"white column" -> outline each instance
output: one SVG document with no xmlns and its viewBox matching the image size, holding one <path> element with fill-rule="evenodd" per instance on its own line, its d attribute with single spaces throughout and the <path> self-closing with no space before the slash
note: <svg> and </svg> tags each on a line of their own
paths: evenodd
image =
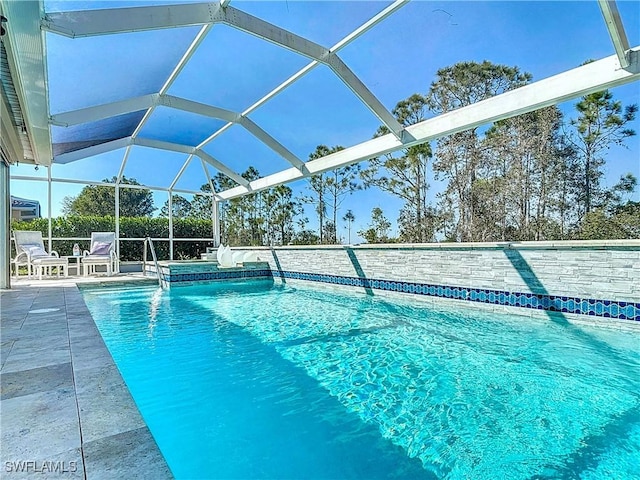
<svg viewBox="0 0 640 480">
<path fill-rule="evenodd" d="M 213 233 L 213 237 L 214 247 L 218 247 L 220 244 L 220 227 L 219 202 L 212 198 L 212 217 Z"/>
<path fill-rule="evenodd" d="M 2 194 L 0 213 L 0 246 L 0 289 L 7 289 L 11 288 L 10 281 L 10 252 L 11 248 L 10 239 L 10 220 L 11 216 L 10 207 L 10 177 L 9 166 L 2 160 L 0 160 L 0 190 Z"/>
<path fill-rule="evenodd" d="M 51 252 L 52 248 L 52 183 L 51 168 L 50 164 L 47 168 L 48 180 L 47 182 L 48 186 L 48 251 Z"/>
<path fill-rule="evenodd" d="M 168 192 L 169 197 L 168 201 L 169 215 L 169 236 L 170 260 L 174 260 L 174 242 L 173 229 L 172 200 L 173 192 L 170 188 Z"/>
<path fill-rule="evenodd" d="M 116 250 L 117 258 L 120 259 L 120 198 L 120 194 L 119 179 L 117 179 L 115 187 L 115 228 L 116 246 Z"/>
</svg>

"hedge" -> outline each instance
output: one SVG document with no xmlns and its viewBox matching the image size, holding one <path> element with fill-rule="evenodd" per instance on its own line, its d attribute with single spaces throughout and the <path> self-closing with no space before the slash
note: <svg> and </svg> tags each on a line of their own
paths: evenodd
<svg viewBox="0 0 640 480">
<path fill-rule="evenodd" d="M 120 261 L 142 261 L 143 249 L 143 242 L 122 240 L 128 238 L 143 238 L 148 236 L 154 238 L 166 238 L 168 241 L 154 241 L 154 245 L 158 259 L 169 259 L 169 222 L 167 218 L 129 217 L 120 217 Z M 52 218 L 52 237 L 83 237 L 90 238 L 92 232 L 115 232 L 115 218 L 111 216 L 71 216 Z M 174 239 L 183 238 L 212 238 L 212 220 L 188 219 L 173 219 Z M 200 258 L 200 254 L 205 252 L 207 246 L 213 246 L 213 241 L 204 241 L 198 242 L 192 241 L 174 242 L 174 259 L 187 259 Z M 43 218 L 26 221 L 11 220 L 11 230 L 29 230 L 42 232 L 44 239 L 48 238 L 48 220 Z M 82 251 L 89 249 L 89 240 L 82 241 L 64 240 L 53 240 L 53 250 L 57 251 L 60 256 L 72 255 L 73 244 L 78 243 Z"/>
</svg>

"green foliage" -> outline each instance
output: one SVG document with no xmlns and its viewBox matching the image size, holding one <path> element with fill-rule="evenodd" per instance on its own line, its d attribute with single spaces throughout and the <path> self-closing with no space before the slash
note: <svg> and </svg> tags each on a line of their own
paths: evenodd
<svg viewBox="0 0 640 480">
<path fill-rule="evenodd" d="M 62 210 L 64 215 L 99 216 L 115 215 L 115 186 L 90 185 L 83 188 L 79 195 L 75 197 L 65 197 Z M 120 202 L 119 209 L 121 217 L 127 217 L 150 216 L 155 209 L 151 191 L 147 189 L 131 188 L 120 188 Z M 120 184 L 140 185 L 136 180 L 123 177 Z M 115 183 L 118 177 L 114 176 L 110 179 L 104 179 L 103 182 Z"/>
<path fill-rule="evenodd" d="M 433 147 L 428 142 L 370 160 L 367 168 L 348 166 L 308 178 L 310 194 L 296 200 L 291 189 L 282 185 L 220 203 L 221 242 L 235 246 L 338 243 L 338 210 L 348 195 L 361 188 L 375 187 L 404 201 L 397 221 L 400 242 L 454 241 L 512 241 L 584 238 L 640 238 L 640 207 L 634 202 L 623 203 L 637 187 L 637 179 L 631 174 L 622 177 L 618 184 L 608 189 L 602 185 L 606 151 L 614 145 L 624 146 L 625 140 L 636 133 L 627 126 L 637 117 L 638 105 L 622 106 L 608 90 L 584 96 L 576 105 L 577 118 L 565 122 L 559 109 L 553 106 L 440 138 Z M 462 62 L 439 70 L 425 94 L 416 93 L 397 103 L 392 113 L 404 127 L 523 86 L 531 81 L 531 75 L 513 67 L 486 62 Z M 92 231 L 114 231 L 115 188 L 106 186 L 86 186 L 77 197 L 65 197 L 63 212 L 70 216 L 53 220 L 53 237 L 89 237 Z M 142 254 L 142 242 L 126 242 L 126 238 L 168 237 L 168 201 L 157 219 L 149 218 L 154 209 L 150 190 L 120 188 L 121 246 L 122 260 L 139 259 Z M 237 186 L 236 182 L 219 172 L 190 202 L 179 194 L 172 197 L 175 238 L 212 237 L 212 190 L 217 193 Z M 391 225 L 379 208 L 373 210 L 371 224 L 359 233 L 369 243 L 387 242 Z M 176 258 L 197 257 L 210 242 L 174 242 Z M 319 223 L 317 232 L 310 231 L 300 203 L 313 205 Z M 42 219 L 31 222 L 14 222 L 12 228 L 47 231 L 47 221 Z M 428 199 L 430 176 L 444 182 L 445 189 L 433 201 Z M 343 149 L 319 145 L 309 156 L 309 163 Z M 69 254 L 74 241 L 55 241 L 54 246 L 62 255 Z M 157 241 L 156 249 L 161 258 L 168 258 L 168 241 Z M 250 182 L 261 177 L 258 171 L 251 166 L 241 175 Z M 350 241 L 353 213 L 350 209 L 340 220 L 346 222 Z M 390 134 L 384 125 L 373 136 Z M 123 178 L 121 183 L 138 185 L 134 179 Z M 82 248 L 88 248 L 88 241 L 79 242 Z M 103 181 L 114 183 L 115 177 Z"/>
<path fill-rule="evenodd" d="M 292 189 L 285 185 L 281 185 L 238 198 L 232 199 L 223 203 L 220 214 L 222 243 L 233 246 L 252 245 L 285 245 L 292 242 L 294 235 L 294 219 L 303 212 L 299 202 L 294 199 Z M 218 175 L 215 182 L 217 190 L 225 190 L 236 185 Z M 253 167 L 249 167 L 242 175 L 245 179 L 252 181 L 260 178 L 259 172 Z"/>
<path fill-rule="evenodd" d="M 640 239 L 640 202 L 635 202 L 629 201 L 628 203 L 615 209 L 610 213 L 601 208 L 595 210 L 586 214 L 580 229 L 574 236 L 578 239 Z"/>
<path fill-rule="evenodd" d="M 283 185 L 279 185 L 268 190 L 265 195 L 265 206 L 267 222 L 267 243 L 271 245 L 285 245 L 291 242 L 294 234 L 294 218 L 303 211 L 299 202 L 293 200 L 293 193 L 290 187 Z"/>
<path fill-rule="evenodd" d="M 195 194 L 191 203 L 190 215 L 195 218 L 204 219 L 211 219 L 213 199 L 210 195 Z M 214 178 L 214 183 L 218 189 L 223 189 L 230 188 L 236 185 L 232 180 L 220 173 Z M 211 187 L 209 183 L 201 185 L 200 190 L 203 192 L 211 192 Z M 219 182 L 224 182 L 230 185 L 223 185 Z"/>
<path fill-rule="evenodd" d="M 384 215 L 382 209 L 378 207 L 372 208 L 371 218 L 371 222 L 366 230 L 357 231 L 359 235 L 368 243 L 387 243 L 395 241 L 388 237 L 391 226 L 391 224 Z"/>
<path fill-rule="evenodd" d="M 192 216 L 192 203 L 182 196 L 173 194 L 172 197 L 172 216 L 174 219 L 179 218 L 186 218 Z M 169 217 L 169 200 L 166 200 L 161 210 L 159 216 L 162 217 Z"/>
<path fill-rule="evenodd" d="M 438 139 L 433 166 L 436 178 L 447 182 L 447 186 L 441 197 L 441 209 L 445 210 L 442 216 L 451 220 L 453 225 L 447 225 L 447 235 L 462 241 L 482 241 L 491 240 L 486 236 L 494 229 L 483 222 L 482 213 L 491 209 L 489 205 L 482 205 L 483 201 L 479 194 L 485 186 L 484 183 L 479 189 L 476 181 L 483 177 L 486 158 L 484 154 L 483 139 L 477 128 L 457 133 Z M 463 62 L 438 70 L 436 79 L 431 85 L 426 97 L 428 106 L 433 113 L 440 114 L 464 107 L 527 84 L 532 76 L 528 73 L 522 72 L 517 68 L 485 61 L 481 63 L 471 62 Z"/>
<path fill-rule="evenodd" d="M 435 114 L 445 113 L 519 87 L 528 84 L 532 77 L 530 73 L 522 72 L 516 67 L 494 64 L 486 60 L 481 63 L 473 62 L 462 62 L 437 70 L 436 79 L 432 82 L 426 98 L 426 103 Z"/>
<path fill-rule="evenodd" d="M 292 239 L 292 245 L 313 245 L 320 244 L 320 238 L 314 231 L 310 230 L 300 230 L 295 233 Z"/>
</svg>

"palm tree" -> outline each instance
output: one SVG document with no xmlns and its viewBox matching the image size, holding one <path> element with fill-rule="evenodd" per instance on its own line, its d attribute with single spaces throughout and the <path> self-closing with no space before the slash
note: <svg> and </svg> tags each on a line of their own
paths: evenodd
<svg viewBox="0 0 640 480">
<path fill-rule="evenodd" d="M 342 219 L 343 221 L 348 222 L 347 229 L 348 227 L 348 244 L 352 244 L 351 243 L 350 235 L 352 222 L 355 220 L 355 217 L 352 211 L 352 210 L 349 209 L 346 213 L 344 217 Z"/>
</svg>

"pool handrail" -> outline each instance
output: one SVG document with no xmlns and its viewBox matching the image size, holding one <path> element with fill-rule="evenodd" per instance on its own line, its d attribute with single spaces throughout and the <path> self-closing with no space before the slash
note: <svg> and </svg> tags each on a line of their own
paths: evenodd
<svg viewBox="0 0 640 480">
<path fill-rule="evenodd" d="M 144 241 L 143 252 L 143 263 L 142 267 L 143 271 L 143 276 L 146 276 L 147 249 L 147 247 L 149 244 L 152 256 L 157 275 L 159 286 L 162 288 L 164 288 L 166 284 L 162 270 L 159 265 L 155 251 L 152 239 L 149 237 L 145 237 Z"/>
</svg>

